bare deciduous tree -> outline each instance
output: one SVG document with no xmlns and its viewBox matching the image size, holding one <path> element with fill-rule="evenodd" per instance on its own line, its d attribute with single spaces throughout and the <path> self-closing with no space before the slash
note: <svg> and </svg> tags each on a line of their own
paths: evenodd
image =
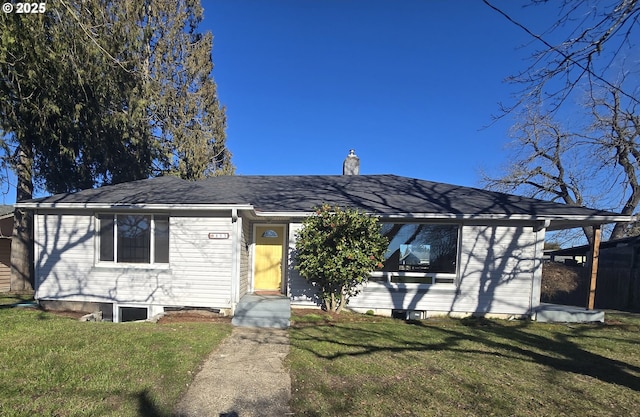
<svg viewBox="0 0 640 417">
<path fill-rule="evenodd" d="M 613 81 L 621 61 L 633 54 L 640 38 L 640 0 L 619 0 L 612 2 L 605 2 L 594 0 L 564 0 L 558 3 L 545 0 L 531 0 L 528 6 L 558 7 L 558 17 L 552 26 L 538 32 L 522 22 L 517 20 L 503 8 L 496 7 L 490 0 L 482 0 L 491 8 L 531 36 L 533 46 L 537 49 L 532 53 L 530 65 L 520 72 L 508 78 L 508 81 L 523 86 L 516 94 L 516 103 L 501 107 L 506 114 L 523 104 L 544 101 L 550 110 L 554 111 L 564 104 L 571 93 L 597 89 L 601 86 L 617 90 L 620 96 L 639 104 L 638 90 L 632 85 L 617 84 Z"/>
<path fill-rule="evenodd" d="M 592 200 L 592 196 L 585 196 L 588 173 L 580 166 L 583 143 L 577 140 L 576 136 L 569 133 L 547 113 L 540 112 L 538 107 L 528 107 L 521 119 L 512 129 L 514 140 L 510 145 L 511 153 L 510 162 L 501 175 L 494 177 L 484 173 L 482 179 L 485 187 L 505 192 L 519 192 L 532 197 L 547 199 L 571 205 L 581 206 L 586 204 L 586 200 Z M 593 231 L 591 227 L 582 229 L 587 239 L 592 243 Z"/>
<path fill-rule="evenodd" d="M 636 106 L 622 107 L 619 89 L 611 89 L 591 98 L 587 107 L 589 114 L 585 116 L 586 125 L 571 133 L 548 113 L 540 111 L 539 107 L 528 107 L 520 122 L 513 126 L 514 137 L 509 165 L 497 176 L 483 175 L 482 179 L 486 187 L 503 191 L 522 193 L 531 196 L 580 206 L 584 205 L 617 211 L 626 215 L 634 215 L 640 204 L 640 117 L 636 112 Z M 633 234 L 634 225 L 629 223 L 619 223 L 614 226 L 610 238 L 619 238 Z M 589 242 L 592 242 L 593 231 L 588 227 L 584 231 Z"/>
<path fill-rule="evenodd" d="M 555 3 L 544 0 L 531 0 L 527 6 L 557 7 L 558 17 L 552 26 L 541 32 L 536 32 L 504 10 L 493 5 L 490 0 L 482 1 L 529 34 L 536 49 L 531 56 L 531 62 L 525 69 L 507 80 L 522 87 L 517 93 L 515 103 L 502 107 L 499 117 L 521 111 L 520 122 L 513 127 L 514 147 L 508 167 L 499 176 L 484 175 L 483 181 L 487 187 L 559 201 L 572 205 L 584 205 L 616 211 L 629 215 L 636 213 L 640 200 L 640 152 L 639 148 L 640 122 L 637 109 L 640 104 L 637 65 L 637 43 L 640 38 L 640 0 L 616 0 L 610 3 L 591 0 L 565 0 Z M 610 238 L 618 238 L 632 233 L 638 228 L 632 224 L 616 224 Z M 587 240 L 592 241 L 592 230 L 584 229 Z M 564 125 L 558 120 L 570 120 L 571 127 Z"/>
<path fill-rule="evenodd" d="M 596 156 L 601 159 L 601 165 L 614 175 L 611 186 L 619 191 L 619 211 L 626 215 L 634 215 L 640 203 L 640 185 L 639 181 L 640 167 L 640 115 L 636 113 L 637 103 L 633 102 L 629 103 L 628 107 L 623 107 L 620 89 L 611 89 L 597 98 L 593 96 L 590 107 L 594 121 L 591 126 L 591 137 L 587 139 L 598 152 Z M 624 237 L 629 234 L 632 225 L 627 223 L 617 223 L 614 228 L 611 235 L 612 239 Z"/>
</svg>

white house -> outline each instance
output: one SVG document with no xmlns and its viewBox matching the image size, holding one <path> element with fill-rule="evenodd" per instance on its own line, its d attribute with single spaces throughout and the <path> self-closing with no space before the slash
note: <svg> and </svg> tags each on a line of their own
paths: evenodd
<svg viewBox="0 0 640 417">
<path fill-rule="evenodd" d="M 390 243 L 383 269 L 374 272 L 361 294 L 350 301 L 349 308 L 389 313 L 393 310 L 414 311 L 422 317 L 435 314 L 490 314 L 528 316 L 539 304 L 544 235 L 547 230 L 631 220 L 627 216 L 489 191 L 391 175 L 340 175 L 332 176 L 221 176 L 191 183 L 174 177 L 161 177 L 36 199 L 16 204 L 34 211 L 35 237 L 35 296 L 44 306 L 101 310 L 107 319 L 122 321 L 149 317 L 170 308 L 193 307 L 216 309 L 232 314 L 243 295 L 261 291 L 286 295 L 293 305 L 314 305 L 314 291 L 294 270 L 291 256 L 302 219 L 323 203 L 356 208 L 379 217 Z"/>
</svg>

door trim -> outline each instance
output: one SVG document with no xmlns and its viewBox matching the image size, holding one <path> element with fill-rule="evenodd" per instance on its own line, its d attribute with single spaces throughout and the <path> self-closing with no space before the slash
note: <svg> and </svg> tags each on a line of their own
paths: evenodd
<svg viewBox="0 0 640 417">
<path fill-rule="evenodd" d="M 256 243 L 257 232 L 256 231 L 257 227 L 270 227 L 270 226 L 282 228 L 283 231 L 281 239 L 282 248 L 281 277 L 280 294 L 286 294 L 287 283 L 286 281 L 287 277 L 286 268 L 288 257 L 287 255 L 288 251 L 288 228 L 286 223 L 253 223 L 252 226 L 251 260 L 251 268 L 250 291 L 252 293 L 256 292 L 255 283 L 255 275 Z"/>
</svg>

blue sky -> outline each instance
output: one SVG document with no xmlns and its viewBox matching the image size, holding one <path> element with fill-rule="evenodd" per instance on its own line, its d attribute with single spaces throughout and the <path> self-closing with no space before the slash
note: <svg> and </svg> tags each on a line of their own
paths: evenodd
<svg viewBox="0 0 640 417">
<path fill-rule="evenodd" d="M 389 173 L 468 186 L 479 186 L 479 168 L 494 170 L 505 163 L 510 119 L 489 126 L 500 102 L 509 102 L 516 87 L 503 83 L 504 78 L 525 68 L 531 47 L 521 47 L 531 41 L 527 35 L 479 0 L 446 1 L 442 0 L 204 0 L 205 18 L 201 28 L 214 34 L 214 74 L 220 98 L 227 108 L 227 142 L 239 174 L 340 174 L 344 157 L 352 147 L 361 159 L 361 174 Z M 523 8 L 524 3 L 496 0 L 495 4 L 504 8 L 533 28 L 546 29 L 553 20 L 556 9 L 547 7 Z"/>
<path fill-rule="evenodd" d="M 530 37 L 479 0 L 202 0 L 205 16 L 200 29 L 214 34 L 214 74 L 220 98 L 227 110 L 227 146 L 231 150 L 238 174 L 250 175 L 303 174 L 341 174 L 343 160 L 352 147 L 361 159 L 361 174 L 388 173 L 467 186 L 479 186 L 479 169 L 494 171 L 506 162 L 509 118 L 489 126 L 500 102 L 509 102 L 516 87 L 504 83 L 504 78 L 525 68 L 532 49 Z M 557 5 L 522 8 L 524 1 L 492 0 L 533 30 L 543 31 L 554 21 L 557 13 Z M 3 190 L 3 204 L 15 202 L 15 188 Z"/>
</svg>

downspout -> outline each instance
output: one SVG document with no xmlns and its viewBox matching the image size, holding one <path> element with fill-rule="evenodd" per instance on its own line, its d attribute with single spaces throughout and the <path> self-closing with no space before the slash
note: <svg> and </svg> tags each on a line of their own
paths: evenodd
<svg viewBox="0 0 640 417">
<path fill-rule="evenodd" d="M 238 216 L 238 210 L 234 207 L 231 212 L 232 230 L 232 239 L 231 246 L 232 244 L 231 275 L 231 315 L 234 315 L 236 306 L 239 301 L 239 283 L 240 275 L 239 270 L 240 248 L 240 234 L 241 220 Z"/>
<path fill-rule="evenodd" d="M 41 254 L 41 245 L 37 244 L 37 241 L 39 237 L 39 225 L 41 221 L 37 210 L 33 210 L 33 221 L 32 225 L 33 229 L 33 241 L 32 239 L 33 254 L 34 288 L 34 300 L 38 301 L 38 295 L 40 283 L 40 273 L 38 265 Z"/>
</svg>

